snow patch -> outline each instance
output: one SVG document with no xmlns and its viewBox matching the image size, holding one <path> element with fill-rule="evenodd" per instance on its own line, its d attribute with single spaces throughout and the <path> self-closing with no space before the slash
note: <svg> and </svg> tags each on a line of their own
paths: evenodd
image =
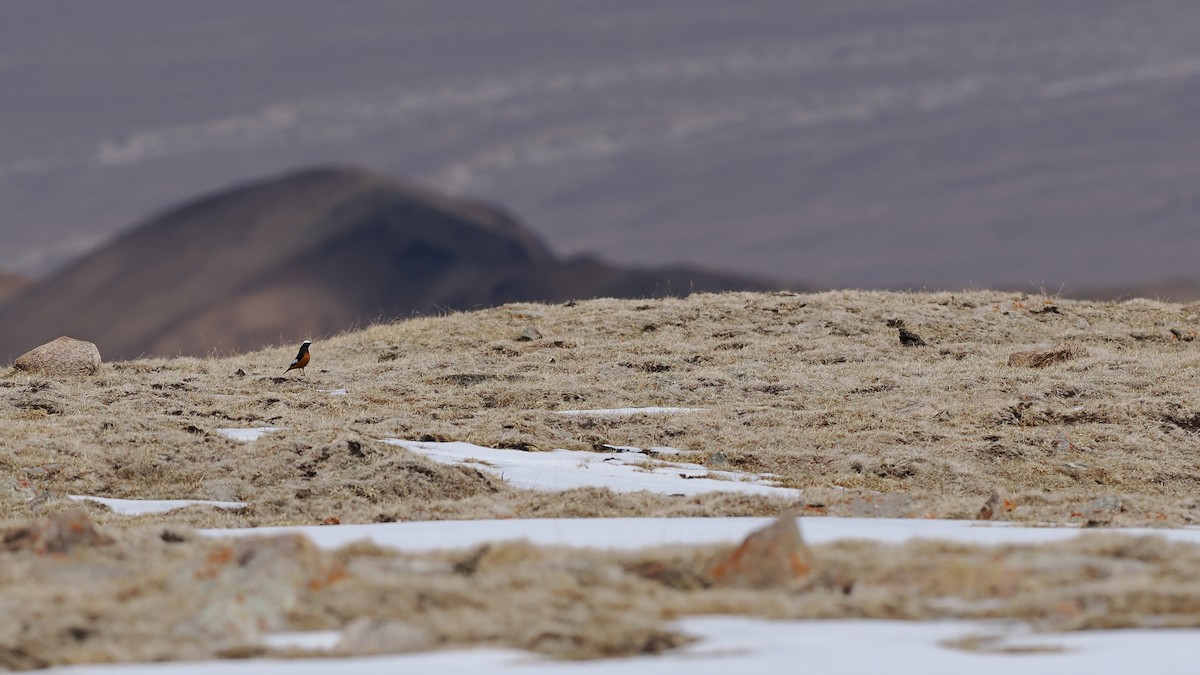
<svg viewBox="0 0 1200 675">
<path fill-rule="evenodd" d="M 794 499 L 801 495 L 799 490 L 771 485 L 763 475 L 711 470 L 698 464 L 662 461 L 642 452 L 624 451 L 605 453 L 562 450 L 539 452 L 488 448 L 463 442 L 419 442 L 385 438 L 384 443 L 397 445 L 442 463 L 466 465 L 499 476 L 515 487 L 548 491 L 558 491 L 584 487 L 605 487 L 617 492 L 649 491 L 663 494 L 692 495 L 716 492 L 736 492 Z"/>
<path fill-rule="evenodd" d="M 670 545 L 717 545 L 738 543 L 751 532 L 772 523 L 772 518 L 744 517 L 693 517 L 685 518 L 601 518 L 422 521 L 353 525 L 272 527 L 200 530 L 206 536 L 265 536 L 302 533 L 322 548 L 337 548 L 353 542 L 365 540 L 395 550 L 417 552 L 444 549 L 464 549 L 484 544 L 523 540 L 538 545 L 623 550 Z M 805 540 L 813 545 L 855 539 L 897 544 L 916 539 L 984 545 L 1032 544 L 1062 541 L 1079 536 L 1087 531 L 1077 527 L 1030 527 L 997 522 L 914 519 L 808 517 L 798 519 Z M 1104 533 L 1140 536 L 1159 536 L 1169 540 L 1200 545 L 1200 529 L 1111 528 Z"/>
<path fill-rule="evenodd" d="M 287 632 L 267 634 L 263 637 L 262 642 L 265 646 L 276 649 L 303 649 L 317 651 L 327 651 L 336 647 L 342 638 L 342 633 L 338 631 L 302 631 L 298 632 Z"/>
<path fill-rule="evenodd" d="M 242 428 L 223 428 L 215 429 L 216 433 L 220 434 L 236 441 L 245 442 L 251 442 L 268 433 L 283 430 L 283 427 L 268 427 Z"/>
<path fill-rule="evenodd" d="M 569 415 L 598 415 L 623 416 L 641 414 L 659 414 L 663 415 L 702 412 L 705 408 L 665 407 L 632 407 L 628 408 L 596 409 L 590 410 L 564 410 L 552 411 L 556 414 Z"/>
<path fill-rule="evenodd" d="M 91 501 L 105 505 L 115 513 L 126 515 L 138 515 L 167 512 L 196 505 L 228 509 L 236 509 L 245 508 L 249 504 L 242 502 L 237 502 L 187 499 L 173 500 L 136 500 L 111 498 L 83 495 L 68 495 L 68 498 L 77 501 Z"/>
<path fill-rule="evenodd" d="M 685 450 L 664 446 L 650 447 L 645 449 L 634 446 L 605 445 L 601 446 L 614 452 L 622 452 L 642 454 L 646 454 L 652 457 L 661 456 L 673 456 L 696 455 L 701 454 L 701 451 L 689 450 Z"/>
</svg>

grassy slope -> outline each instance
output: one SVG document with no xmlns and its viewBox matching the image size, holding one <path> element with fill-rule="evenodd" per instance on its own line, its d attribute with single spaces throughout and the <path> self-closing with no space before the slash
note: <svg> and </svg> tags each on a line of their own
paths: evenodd
<svg viewBox="0 0 1200 675">
<path fill-rule="evenodd" d="M 581 501 L 523 494 L 474 472 L 436 466 L 374 439 L 393 437 L 453 440 L 534 450 L 591 448 L 598 443 L 697 449 L 710 467 L 775 472 L 786 484 L 806 489 L 808 510 L 836 514 L 971 517 L 994 489 L 1005 490 L 1018 505 L 1011 518 L 1064 523 L 1088 516 L 1094 500 L 1123 506 L 1099 520 L 1141 524 L 1193 522 L 1200 420 L 1197 390 L 1200 342 L 1175 340 L 1168 330 L 1195 331 L 1200 307 L 1139 301 L 1107 304 L 985 293 L 931 295 L 834 292 L 814 295 L 731 294 L 649 301 L 601 300 L 554 306 L 524 304 L 385 325 L 316 342 L 306 377 L 277 378 L 294 353 L 292 345 L 228 358 L 135 361 L 110 364 L 95 378 L 67 382 L 13 373 L 0 380 L 0 466 L 6 476 L 31 479 L 36 490 L 121 497 L 240 499 L 254 506 L 242 514 L 191 512 L 168 517 L 198 525 L 271 524 L 427 518 L 650 513 L 733 514 L 774 512 L 779 504 L 747 498 L 679 498 L 594 494 Z M 1009 353 L 1051 345 L 1066 338 L 1083 342 L 1088 356 L 1040 370 L 1006 365 Z M 654 405 L 701 407 L 707 411 L 688 415 L 615 417 L 554 415 L 556 409 Z M 288 431 L 244 445 L 220 437 L 213 429 L 257 424 L 285 426 Z M 904 348 L 886 321 L 899 317 L 929 345 Z M 19 499 L 0 502 L 3 518 L 33 515 Z M 530 341 L 517 339 L 531 326 L 545 337 Z M 348 388 L 343 398 L 322 390 Z"/>
<path fill-rule="evenodd" d="M 330 554 L 284 540 L 252 547 L 194 537 L 186 527 L 427 518 L 660 514 L 768 514 L 786 505 L 758 498 L 524 493 L 471 470 L 437 465 L 374 440 L 392 436 L 457 440 L 535 450 L 606 443 L 698 449 L 710 466 L 773 472 L 806 492 L 800 506 L 811 513 L 972 517 L 993 489 L 1005 490 L 1016 504 L 1010 519 L 1061 522 L 1180 524 L 1193 522 L 1200 408 L 1196 399 L 1200 343 L 1172 338 L 1196 329 L 1200 307 L 1137 301 L 1116 305 L 986 293 L 924 295 L 837 292 L 814 295 L 736 294 L 656 301 L 598 300 L 571 306 L 522 305 L 409 321 L 317 341 L 307 377 L 276 379 L 293 354 L 293 345 L 229 358 L 138 361 L 110 364 L 96 377 L 67 382 L 11 373 L 0 380 L 0 506 L 4 519 L 25 520 L 65 508 L 67 492 L 129 497 L 243 499 L 252 505 L 239 513 L 197 508 L 135 520 L 87 507 L 117 543 L 50 560 L 27 553 L 0 553 L 0 612 L 28 618 L 0 628 L 0 665 L 17 668 L 75 661 L 255 655 L 254 626 L 287 629 L 342 628 L 358 636 L 345 649 L 367 653 L 373 634 L 394 649 L 476 644 L 511 645 L 560 656 L 583 657 L 658 651 L 687 640 L 662 628 L 672 616 L 717 612 L 771 616 L 1020 617 L 1051 628 L 1194 624 L 1200 604 L 1195 547 L 1117 538 L 995 550 L 927 543 L 892 546 L 851 542 L 814 548 L 814 575 L 791 593 L 707 589 L 701 572 L 713 551 L 686 549 L 617 555 L 563 552 L 513 544 L 457 554 L 402 556 L 361 546 Z M 1042 370 L 1008 366 L 1007 355 L 1066 339 L 1082 341 L 1089 355 Z M 646 405 L 703 407 L 705 412 L 676 416 L 560 416 L 550 410 Z M 288 429 L 248 445 L 226 440 L 213 429 L 264 423 Z M 887 320 L 899 318 L 930 344 L 903 348 Z M 544 338 L 517 340 L 531 326 Z M 80 593 L 50 592 L 68 582 Z M 320 390 L 348 388 L 344 398 Z"/>
</svg>

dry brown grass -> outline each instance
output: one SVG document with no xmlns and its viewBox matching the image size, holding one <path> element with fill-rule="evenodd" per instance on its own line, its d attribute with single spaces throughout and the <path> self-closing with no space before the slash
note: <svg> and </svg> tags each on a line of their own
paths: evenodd
<svg viewBox="0 0 1200 675">
<path fill-rule="evenodd" d="M 281 378 L 295 345 L 224 358 L 131 361 L 106 365 L 96 377 L 60 381 L 14 373 L 0 379 L 0 477 L 32 486 L 5 485 L 0 518 L 28 517 L 57 505 L 55 495 L 78 493 L 117 497 L 238 499 L 252 505 L 239 513 L 194 509 L 164 517 L 169 521 L 208 526 L 315 523 L 334 516 L 344 522 L 423 518 L 660 514 L 727 515 L 776 513 L 782 505 L 760 498 L 632 496 L 593 491 L 568 498 L 519 492 L 474 471 L 440 466 L 375 441 L 389 437 L 462 441 L 532 450 L 591 449 L 595 444 L 669 445 L 698 452 L 711 468 L 779 473 L 785 484 L 804 489 L 806 513 L 972 517 L 995 489 L 1017 504 L 1006 516 L 1021 521 L 1176 525 L 1194 522 L 1200 446 L 1200 342 L 1191 340 L 1200 321 L 1200 305 L 1173 305 L 1141 300 L 1112 304 L 998 293 L 920 294 L 833 292 L 820 294 L 730 294 L 648 301 L 601 300 L 554 306 L 526 304 L 395 323 L 316 342 L 307 376 Z M 1046 348 L 1067 340 L 1084 347 L 1086 356 L 1036 369 L 1007 365 L 1011 353 Z M 683 415 L 563 416 L 553 410 L 651 405 L 699 407 L 706 411 Z M 286 426 L 287 431 L 243 445 L 215 434 L 215 428 L 260 425 Z M 893 324 L 899 319 L 929 345 L 902 347 Z M 545 337 L 529 341 L 518 339 L 531 326 Z M 45 498 L 26 504 L 30 489 L 45 491 Z M 320 391 L 347 388 L 347 397 Z"/>
<path fill-rule="evenodd" d="M 257 653 L 247 624 L 289 629 L 354 628 L 367 652 L 372 633 L 404 634 L 413 648 L 471 644 L 511 645 L 569 658 L 662 650 L 687 639 L 663 628 L 665 620 L 688 614 L 728 612 L 777 617 L 1021 617 L 1052 628 L 1195 624 L 1200 612 L 1200 548 L 1145 539 L 1099 538 L 1048 546 L 985 548 L 916 543 L 895 547 L 857 542 L 815 547 L 813 577 L 790 594 L 708 589 L 701 573 L 713 550 L 679 549 L 623 554 L 573 553 L 514 544 L 466 552 L 411 557 L 360 546 L 330 554 L 302 545 L 268 576 L 296 582 L 236 622 L 206 620 L 245 577 L 216 588 L 241 545 L 196 538 L 187 528 L 417 519 L 661 515 L 767 515 L 795 505 L 807 514 L 974 517 L 992 492 L 998 517 L 1050 523 L 1178 525 L 1196 522 L 1200 440 L 1198 305 L 1082 302 L 999 293 L 921 294 L 836 292 L 819 294 L 729 294 L 649 301 L 601 300 L 554 306 L 524 304 L 381 326 L 316 342 L 307 374 L 281 378 L 295 345 L 221 358 L 109 363 L 94 377 L 60 380 L 9 372 L 0 379 L 0 520 L 23 521 L 74 506 L 63 495 L 241 500 L 250 506 L 234 512 L 200 507 L 133 519 L 86 507 L 117 543 L 50 560 L 24 552 L 0 553 L 0 615 L 27 617 L 0 628 L 0 666 L 24 667 L 73 661 L 180 658 Z M 805 492 L 800 504 L 747 496 L 676 497 L 589 489 L 566 494 L 522 492 L 473 469 L 440 465 L 378 441 L 386 437 L 462 441 L 534 451 L 611 444 L 692 449 L 710 468 L 770 472 Z M 554 410 L 627 406 L 692 406 L 705 411 L 683 415 L 564 416 Z M 1061 342 L 1079 346 L 1068 360 L 1034 368 L 1008 365 L 1010 353 L 1050 349 Z M 270 424 L 287 430 L 244 445 L 216 434 L 215 429 Z M 899 321 L 928 344 L 905 348 L 897 338 Z M 544 337 L 521 340 L 530 327 Z"/>
</svg>

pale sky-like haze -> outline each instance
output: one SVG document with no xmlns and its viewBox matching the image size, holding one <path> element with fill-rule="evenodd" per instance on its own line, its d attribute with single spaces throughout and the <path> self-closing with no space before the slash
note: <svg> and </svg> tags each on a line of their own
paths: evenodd
<svg viewBox="0 0 1200 675">
<path fill-rule="evenodd" d="M 105 3 L 18 1 L 0 7 L 0 271 L 42 275 L 149 216 L 210 191 L 316 164 L 361 166 L 502 205 L 564 254 L 592 253 L 621 264 L 685 262 L 827 286 L 891 287 L 1034 286 L 1073 288 L 1194 277 L 1200 241 L 1200 4 L 1167 0 L 922 0 L 718 1 L 438 0 L 341 3 L 123 0 Z"/>
</svg>

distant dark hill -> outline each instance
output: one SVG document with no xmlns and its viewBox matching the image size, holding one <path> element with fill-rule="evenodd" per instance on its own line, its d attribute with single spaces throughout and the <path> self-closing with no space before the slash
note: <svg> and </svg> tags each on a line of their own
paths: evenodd
<svg viewBox="0 0 1200 675">
<path fill-rule="evenodd" d="M 555 301 L 602 296 L 637 297 L 732 289 L 769 289 L 780 284 L 691 268 L 621 269 L 593 259 L 558 260 L 539 238 L 500 210 L 482 203 L 446 197 L 397 180 L 357 170 L 312 169 L 218 193 L 157 216 L 0 306 L 0 356 L 7 360 L 36 345 L 64 334 L 96 342 L 106 359 L 252 349 L 267 344 L 325 335 L 377 320 L 520 301 Z"/>
</svg>

